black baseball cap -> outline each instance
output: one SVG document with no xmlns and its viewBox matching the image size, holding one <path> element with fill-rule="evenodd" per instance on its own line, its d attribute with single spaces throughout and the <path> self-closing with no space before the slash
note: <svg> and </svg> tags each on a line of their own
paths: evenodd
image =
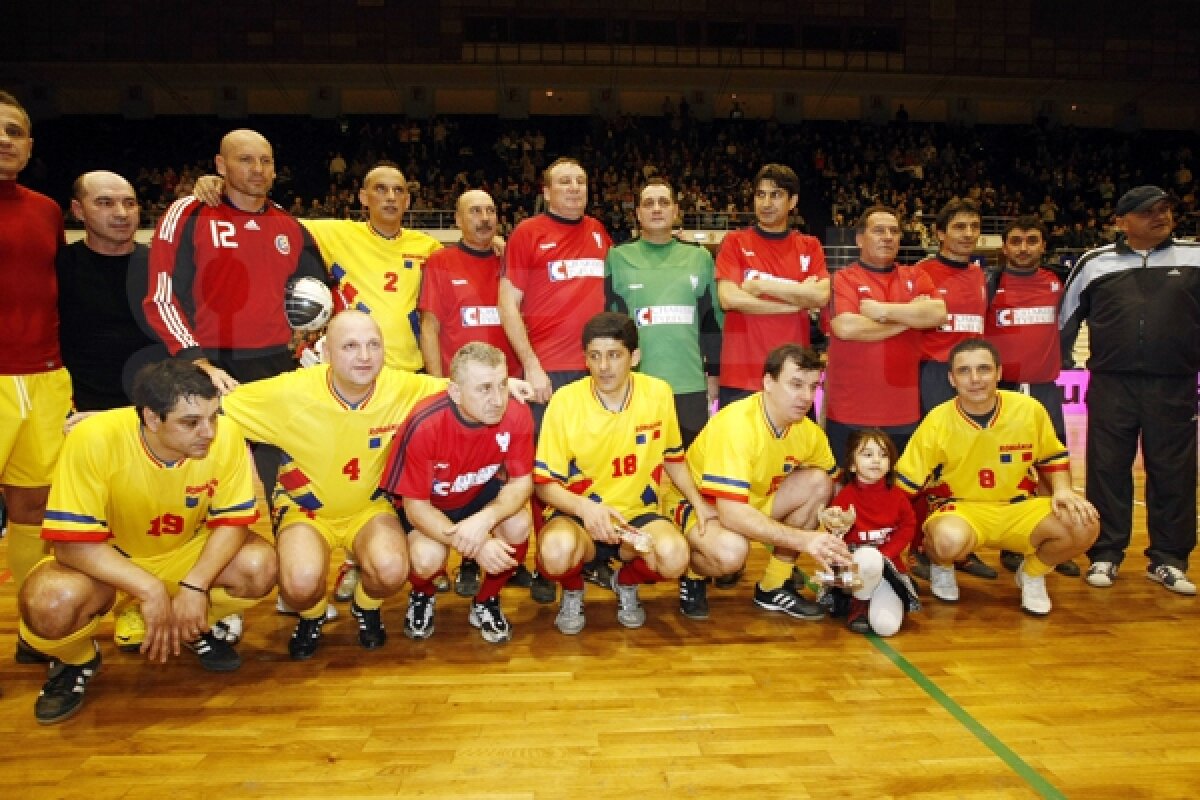
<svg viewBox="0 0 1200 800">
<path fill-rule="evenodd" d="M 1122 216 L 1128 213 L 1146 210 L 1161 200 L 1170 198 L 1169 194 L 1158 186 L 1150 185 L 1143 185 L 1134 188 L 1125 193 L 1119 200 L 1114 211 L 1114 216 Z"/>
</svg>

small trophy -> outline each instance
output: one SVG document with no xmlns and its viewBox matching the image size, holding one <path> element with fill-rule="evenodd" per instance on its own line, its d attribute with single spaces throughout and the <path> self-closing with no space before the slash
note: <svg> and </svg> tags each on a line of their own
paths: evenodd
<svg viewBox="0 0 1200 800">
<path fill-rule="evenodd" d="M 818 571 L 814 576 L 819 583 L 830 588 L 839 588 L 849 591 L 861 588 L 863 584 L 857 563 L 852 562 L 848 565 L 840 565 L 830 564 L 827 570 Z M 844 537 L 856 521 L 856 511 L 852 504 L 848 510 L 836 506 L 824 508 L 819 512 L 818 519 L 824 529 L 835 536 Z"/>
<path fill-rule="evenodd" d="M 651 551 L 653 547 L 653 539 L 649 534 L 627 523 L 618 523 L 618 535 L 622 541 L 629 544 L 639 553 L 647 553 Z"/>
</svg>

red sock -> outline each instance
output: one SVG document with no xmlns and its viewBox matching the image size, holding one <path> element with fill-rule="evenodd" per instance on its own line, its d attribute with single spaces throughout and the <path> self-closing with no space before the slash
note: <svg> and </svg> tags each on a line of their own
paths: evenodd
<svg viewBox="0 0 1200 800">
<path fill-rule="evenodd" d="M 414 592 L 428 596 L 436 595 L 437 591 L 434 581 L 435 575 L 425 579 L 414 572 L 410 572 L 409 581 Z"/>
<path fill-rule="evenodd" d="M 930 510 L 927 496 L 922 493 L 911 499 L 916 523 L 914 535 L 909 547 L 910 555 L 920 552 L 924 552 L 923 542 L 925 537 L 923 527 L 930 514 Z"/>
<path fill-rule="evenodd" d="M 480 588 L 475 597 L 476 602 L 483 602 L 496 596 L 514 573 L 516 568 L 511 568 L 495 575 L 487 574 L 481 583 Z M 515 546 L 513 557 L 518 564 L 523 563 L 528 549 L 528 540 Z"/>
<path fill-rule="evenodd" d="M 663 576 L 651 569 L 645 561 L 643 557 L 639 556 L 632 561 L 627 563 L 618 571 L 617 582 L 622 585 L 631 585 L 656 583 L 663 580 Z"/>
<path fill-rule="evenodd" d="M 560 574 L 553 574 L 547 571 L 539 558 L 537 564 L 539 572 L 545 577 L 560 584 L 565 591 L 576 591 L 584 589 L 584 580 L 582 576 L 583 563 L 581 562 L 574 565 L 564 573 Z"/>
</svg>

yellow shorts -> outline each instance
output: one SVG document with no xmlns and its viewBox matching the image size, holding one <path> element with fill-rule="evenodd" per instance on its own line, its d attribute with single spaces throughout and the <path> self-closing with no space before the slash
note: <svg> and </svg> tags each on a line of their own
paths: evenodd
<svg viewBox="0 0 1200 800">
<path fill-rule="evenodd" d="M 207 532 L 195 537 L 177 549 L 156 556 L 131 558 L 132 563 L 150 573 L 163 582 L 172 597 L 179 592 L 178 581 L 182 580 L 197 562 L 202 551 L 208 541 Z M 117 606 L 122 606 L 119 600 Z"/>
<path fill-rule="evenodd" d="M 355 539 L 360 531 L 375 517 L 382 515 L 397 518 L 391 503 L 383 499 L 374 501 L 356 514 L 347 517 L 332 519 L 310 514 L 303 509 L 289 503 L 277 505 L 276 512 L 279 519 L 276 536 L 277 538 L 290 526 L 301 524 L 309 526 L 315 530 L 325 539 L 331 550 L 342 548 L 348 553 L 352 553 Z"/>
<path fill-rule="evenodd" d="M 27 375 L 0 375 L 0 484 L 22 487 L 50 486 L 54 467 L 63 442 L 63 424 L 71 410 L 72 387 L 69 375 L 64 367 L 50 372 Z"/>
<path fill-rule="evenodd" d="M 981 546 L 1029 554 L 1035 550 L 1030 541 L 1033 531 L 1048 516 L 1054 513 L 1051 499 L 1047 497 L 1034 497 L 1018 503 L 951 502 L 931 513 L 927 524 L 942 516 L 956 516 L 966 521 L 975 533 L 977 546 Z"/>
</svg>

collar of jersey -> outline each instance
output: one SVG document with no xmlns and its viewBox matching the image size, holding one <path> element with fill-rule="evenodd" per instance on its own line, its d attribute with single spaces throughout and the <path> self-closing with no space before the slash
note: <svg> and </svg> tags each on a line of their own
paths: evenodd
<svg viewBox="0 0 1200 800">
<path fill-rule="evenodd" d="M 271 202 L 269 199 L 265 201 L 262 207 L 257 210 L 248 210 L 242 209 L 233 204 L 231 200 L 226 196 L 222 194 L 222 203 L 229 208 L 236 212 L 249 215 L 264 215 L 268 212 Z"/>
<path fill-rule="evenodd" d="M 996 404 L 985 426 L 979 426 L 972 415 L 968 414 L 962 407 L 959 399 L 955 398 L 955 407 L 962 418 L 972 427 L 981 430 L 994 427 L 995 424 L 1001 412 L 1003 400 L 1001 395 L 998 391 L 996 397 L 997 397 Z"/>
<path fill-rule="evenodd" d="M 555 214 L 548 210 L 544 212 L 547 217 L 560 224 L 569 225 L 577 225 L 581 224 L 586 215 L 582 216 L 577 219 L 568 219 Z"/>
<path fill-rule="evenodd" d="M 169 462 L 160 458 L 155 454 L 146 441 L 144 428 L 139 424 L 139 441 L 145 455 L 157 466 L 161 468 L 170 469 L 178 468 L 187 461 L 187 456 L 175 462 Z"/>
<path fill-rule="evenodd" d="M 374 383 L 368 393 L 356 404 L 351 403 L 341 396 L 334 386 L 332 379 L 332 368 L 329 368 L 326 373 L 326 382 L 327 388 L 330 394 L 339 405 L 344 409 L 353 411 L 365 408 L 373 397 L 378 384 L 378 380 Z"/>
<path fill-rule="evenodd" d="M 791 233 L 790 229 L 778 232 L 769 232 L 764 230 L 756 223 L 752 228 L 753 231 L 760 236 L 766 239 L 773 240 L 782 240 L 787 238 Z"/>
<path fill-rule="evenodd" d="M 765 405 L 765 398 L 762 392 L 758 392 L 756 395 L 760 412 L 761 419 L 774 438 L 779 439 L 783 439 L 787 434 L 791 426 L 785 426 L 782 430 L 778 429 L 770 418 Z"/>
<path fill-rule="evenodd" d="M 607 407 L 599 395 L 595 385 L 595 380 L 589 376 L 589 382 L 593 397 L 603 410 L 613 414 L 618 414 L 629 408 L 634 390 L 634 375 L 630 372 L 629 379 L 629 385 L 627 391 L 620 408 L 612 410 Z"/>
<path fill-rule="evenodd" d="M 473 257 L 481 259 L 485 259 L 493 257 L 495 254 L 493 250 L 481 250 L 470 247 L 461 240 L 455 244 L 460 250 Z"/>
<path fill-rule="evenodd" d="M 962 262 L 950 259 L 940 253 L 935 256 L 935 260 L 947 267 L 961 270 L 969 268 L 973 263 L 969 260 Z"/>
<path fill-rule="evenodd" d="M 858 262 L 860 267 L 870 272 L 878 274 L 890 274 L 896 271 L 896 263 L 886 267 L 878 267 L 870 265 L 860 260 Z"/>
<path fill-rule="evenodd" d="M 1124 235 L 1121 235 L 1116 242 L 1116 249 L 1120 252 L 1126 254 L 1139 254 L 1139 252 L 1130 247 Z M 1166 249 L 1174 244 L 1174 240 L 1173 236 L 1169 235 L 1165 239 L 1147 252 L 1155 252 Z"/>
</svg>

